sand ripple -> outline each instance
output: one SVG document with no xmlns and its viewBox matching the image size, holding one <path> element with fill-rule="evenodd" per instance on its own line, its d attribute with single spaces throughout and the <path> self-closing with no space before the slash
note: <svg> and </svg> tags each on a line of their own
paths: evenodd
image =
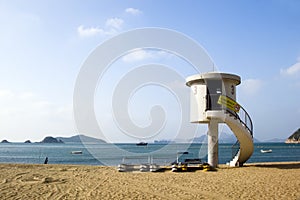
<svg viewBox="0 0 300 200">
<path fill-rule="evenodd" d="M 182 173 L 174 173 L 170 172 L 158 173 L 119 173 L 114 167 L 61 165 L 36 165 L 14 164 L 0 164 L 0 199 L 173 199 L 277 199 L 289 199 L 300 200 L 300 162 L 296 163 L 252 164 L 242 168 L 230 168 L 223 166 L 216 172 L 205 172 L 201 171 Z"/>
</svg>

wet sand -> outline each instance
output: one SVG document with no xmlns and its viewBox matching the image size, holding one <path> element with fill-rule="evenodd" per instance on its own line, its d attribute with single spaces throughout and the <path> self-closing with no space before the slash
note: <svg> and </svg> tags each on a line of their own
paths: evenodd
<svg viewBox="0 0 300 200">
<path fill-rule="evenodd" d="M 162 172 L 118 172 L 115 167 L 91 166 L 65 165 L 45 165 L 23 164 L 0 164 L 0 199 L 173 199 L 278 199 L 295 199 L 300 200 L 300 162 L 290 162 L 286 163 L 268 163 L 246 164 L 245 167 L 235 168 L 230 168 L 221 164 L 216 172 L 209 172 L 199 171 L 193 172 L 175 173 L 170 171 Z"/>
</svg>

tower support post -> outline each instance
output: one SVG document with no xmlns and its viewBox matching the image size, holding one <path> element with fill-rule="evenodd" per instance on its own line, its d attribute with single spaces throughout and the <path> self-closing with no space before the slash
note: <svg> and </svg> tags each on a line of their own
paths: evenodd
<svg viewBox="0 0 300 200">
<path fill-rule="evenodd" d="M 208 126 L 208 164 L 213 167 L 217 167 L 218 165 L 218 121 L 212 119 L 212 120 L 209 121 Z"/>
</svg>

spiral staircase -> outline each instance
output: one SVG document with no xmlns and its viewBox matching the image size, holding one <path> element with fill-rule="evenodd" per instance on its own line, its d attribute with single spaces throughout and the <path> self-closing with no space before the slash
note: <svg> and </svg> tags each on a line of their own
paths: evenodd
<svg viewBox="0 0 300 200">
<path fill-rule="evenodd" d="M 206 111 L 206 118 L 211 119 L 218 120 L 227 124 L 237 138 L 237 142 L 232 146 L 232 160 L 227 163 L 230 166 L 242 166 L 251 156 L 254 150 L 253 137 L 253 126 L 252 121 L 249 115 L 244 108 L 240 106 L 239 112 L 235 112 L 229 109 L 220 110 L 219 112 L 213 111 Z"/>
</svg>

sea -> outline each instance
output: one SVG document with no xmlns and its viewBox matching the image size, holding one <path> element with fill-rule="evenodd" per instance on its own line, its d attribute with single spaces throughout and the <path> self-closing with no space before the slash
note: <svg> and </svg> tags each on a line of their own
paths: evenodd
<svg viewBox="0 0 300 200">
<path fill-rule="evenodd" d="M 207 144 L 196 143 L 188 144 L 177 143 L 161 144 L 149 144 L 145 146 L 138 146 L 135 144 L 83 144 L 79 143 L 61 144 L 24 143 L 23 143 L 0 143 L 0 163 L 22 163 L 43 164 L 47 156 L 49 164 L 99 165 L 116 166 L 121 163 L 133 164 L 152 163 L 167 165 L 175 161 L 183 161 L 186 159 L 191 159 L 200 158 L 203 162 L 207 162 Z M 300 144 L 270 143 L 256 143 L 253 155 L 251 157 L 246 163 L 268 162 L 300 161 Z M 232 148 L 232 144 L 219 144 L 219 164 L 224 164 L 230 161 L 234 153 Z M 266 150 L 272 149 L 272 153 L 261 153 L 261 149 Z M 74 151 L 80 152 L 80 154 L 74 154 Z"/>
</svg>

